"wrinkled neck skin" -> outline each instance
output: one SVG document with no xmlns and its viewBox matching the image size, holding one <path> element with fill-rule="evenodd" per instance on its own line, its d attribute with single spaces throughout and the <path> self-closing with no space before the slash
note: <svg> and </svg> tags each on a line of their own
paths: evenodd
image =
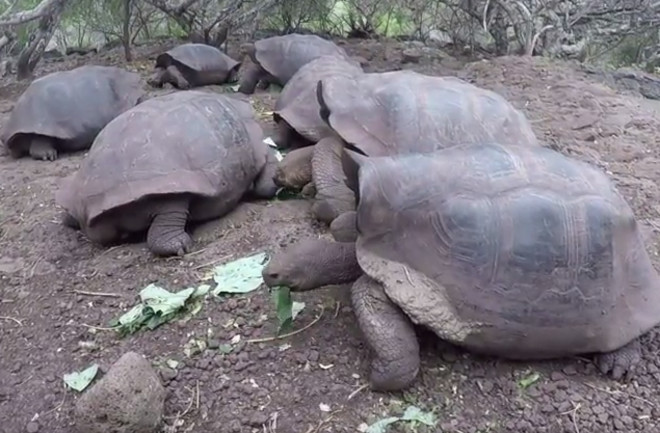
<svg viewBox="0 0 660 433">
<path fill-rule="evenodd" d="M 295 244 L 274 256 L 265 268 L 262 274 L 265 282 L 268 287 L 284 286 L 293 291 L 307 291 L 330 285 L 353 283 L 362 273 L 356 258 L 356 246 L 354 242 L 335 242 L 322 239 L 308 239 Z"/>
</svg>

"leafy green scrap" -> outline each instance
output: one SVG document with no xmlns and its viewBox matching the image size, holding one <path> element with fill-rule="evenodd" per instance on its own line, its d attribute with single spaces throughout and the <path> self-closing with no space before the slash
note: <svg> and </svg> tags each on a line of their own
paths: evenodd
<svg viewBox="0 0 660 433">
<path fill-rule="evenodd" d="M 217 285 L 212 291 L 213 295 L 228 294 L 244 294 L 255 290 L 263 283 L 262 270 L 268 261 L 268 257 L 266 253 L 262 252 L 251 256 L 238 259 L 222 265 L 216 266 L 213 271 L 213 279 Z"/>
<path fill-rule="evenodd" d="M 389 426 L 397 422 L 405 422 L 410 423 L 412 427 L 416 427 L 418 424 L 422 424 L 433 427 L 437 424 L 437 420 L 435 416 L 432 412 L 426 412 L 415 406 L 412 405 L 407 407 L 402 416 L 393 416 L 382 419 L 370 425 L 366 428 L 365 433 L 384 433 L 388 431 Z"/>
<path fill-rule="evenodd" d="M 278 331 L 278 335 L 282 333 L 290 331 L 292 326 L 293 321 L 297 316 L 305 307 L 305 303 L 301 302 L 293 301 L 288 287 L 274 287 L 272 290 L 272 294 L 275 305 L 279 324 Z"/>
<path fill-rule="evenodd" d="M 535 383 L 540 379 L 540 375 L 538 373 L 534 372 L 530 374 L 519 380 L 518 384 L 520 388 L 525 389 L 526 389 Z"/>
<path fill-rule="evenodd" d="M 65 383 L 68 387 L 77 391 L 81 392 L 89 386 L 96 376 L 98 372 L 98 364 L 94 364 L 89 367 L 83 371 L 64 374 L 63 379 Z"/>
<path fill-rule="evenodd" d="M 170 292 L 154 284 L 150 284 L 140 291 L 140 303 L 118 318 L 111 321 L 110 325 L 122 335 L 132 334 L 145 327 L 152 330 L 180 315 L 187 313 L 194 313 L 200 310 L 203 299 L 208 293 L 211 287 L 207 284 L 203 284 L 196 288 L 188 288 L 175 293 Z"/>
</svg>

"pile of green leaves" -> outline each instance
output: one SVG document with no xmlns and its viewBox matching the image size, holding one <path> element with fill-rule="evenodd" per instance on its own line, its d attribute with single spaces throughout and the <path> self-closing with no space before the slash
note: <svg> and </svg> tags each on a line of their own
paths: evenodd
<svg viewBox="0 0 660 433">
<path fill-rule="evenodd" d="M 264 252 L 235 260 L 215 267 L 208 276 L 213 282 L 205 283 L 195 287 L 190 287 L 174 293 L 154 284 L 150 284 L 139 292 L 140 302 L 121 316 L 111 321 L 110 325 L 122 336 L 133 334 L 142 329 L 152 330 L 176 318 L 186 320 L 198 313 L 209 295 L 218 298 L 224 295 L 246 294 L 255 290 L 263 283 L 262 270 L 269 260 Z M 280 325 L 278 334 L 290 329 L 292 322 L 304 307 L 304 303 L 292 301 L 288 288 L 278 288 L 273 290 L 273 296 Z"/>
</svg>

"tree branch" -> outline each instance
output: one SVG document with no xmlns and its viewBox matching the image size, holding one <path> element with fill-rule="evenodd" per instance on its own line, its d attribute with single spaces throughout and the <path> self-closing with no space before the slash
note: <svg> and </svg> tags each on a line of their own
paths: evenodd
<svg viewBox="0 0 660 433">
<path fill-rule="evenodd" d="M 39 19 L 46 15 L 50 14 L 60 1 L 61 0 L 42 0 L 37 6 L 30 10 L 18 12 L 14 14 L 10 15 L 6 13 L 0 16 L 0 27 L 18 25 Z M 6 12 L 10 12 L 12 8 L 11 8 Z"/>
</svg>

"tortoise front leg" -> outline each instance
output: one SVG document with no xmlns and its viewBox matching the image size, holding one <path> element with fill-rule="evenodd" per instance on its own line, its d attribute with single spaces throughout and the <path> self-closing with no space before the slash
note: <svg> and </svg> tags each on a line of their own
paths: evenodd
<svg viewBox="0 0 660 433">
<path fill-rule="evenodd" d="M 160 256 L 183 255 L 189 250 L 193 243 L 191 237 L 186 233 L 185 228 L 189 214 L 189 198 L 185 197 L 173 197 L 155 204 L 153 211 L 153 218 L 147 234 L 147 243 L 148 247 L 153 254 Z"/>
<path fill-rule="evenodd" d="M 169 82 L 177 88 L 181 90 L 187 90 L 191 88 L 191 85 L 176 66 L 171 65 L 166 68 L 166 77 L 168 82 Z"/>
<path fill-rule="evenodd" d="M 317 189 L 316 200 L 311 210 L 318 220 L 330 223 L 341 214 L 355 209 L 355 195 L 345 183 L 341 159 L 342 143 L 334 138 L 324 138 L 315 145 L 315 150 L 312 159 L 312 177 Z"/>
<path fill-rule="evenodd" d="M 55 142 L 56 140 L 50 137 L 40 136 L 34 136 L 31 140 L 29 146 L 29 153 L 32 158 L 36 160 L 46 160 L 53 161 L 57 159 L 58 153 L 55 147 Z"/>
<path fill-rule="evenodd" d="M 366 340 L 374 355 L 371 365 L 370 382 L 373 389 L 379 391 L 391 391 L 400 390 L 409 386 L 417 376 L 420 366 L 419 346 L 413 324 L 403 311 L 390 300 L 379 283 L 367 275 L 363 275 L 352 285 L 351 296 L 352 305 L 360 328 Z"/>
<path fill-rule="evenodd" d="M 633 375 L 637 365 L 641 359 L 641 346 L 637 338 L 630 343 L 614 351 L 595 355 L 595 363 L 601 372 L 606 375 L 609 374 L 612 378 L 617 380 L 623 378 L 630 379 Z"/>
<path fill-rule="evenodd" d="M 152 76 L 147 80 L 147 83 L 151 86 L 156 88 L 160 88 L 163 86 L 165 73 L 165 69 L 161 67 L 157 67 L 154 72 Z"/>
<path fill-rule="evenodd" d="M 238 92 L 246 94 L 250 94 L 254 93 L 257 84 L 264 74 L 263 70 L 260 66 L 253 63 L 249 63 L 245 68 L 241 75 L 239 89 L 238 87 Z"/>
</svg>

